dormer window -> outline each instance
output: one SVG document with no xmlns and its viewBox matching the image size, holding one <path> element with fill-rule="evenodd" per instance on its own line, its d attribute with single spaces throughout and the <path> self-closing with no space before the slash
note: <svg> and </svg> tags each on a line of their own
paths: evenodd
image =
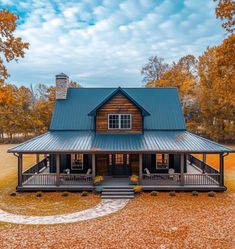
<svg viewBox="0 0 235 249">
<path fill-rule="evenodd" d="M 131 114 L 109 114 L 108 117 L 108 128 L 111 129 L 131 129 Z"/>
</svg>

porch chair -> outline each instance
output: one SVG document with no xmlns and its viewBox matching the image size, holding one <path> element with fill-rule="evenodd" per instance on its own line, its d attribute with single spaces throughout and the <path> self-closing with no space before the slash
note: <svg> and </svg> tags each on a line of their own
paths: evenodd
<svg viewBox="0 0 235 249">
<path fill-rule="evenodd" d="M 169 168 L 168 173 L 169 175 L 169 179 L 175 180 L 175 170 L 173 168 Z"/>
<path fill-rule="evenodd" d="M 146 176 L 147 178 L 151 178 L 151 174 L 148 168 L 145 168 L 144 171 L 146 172 Z"/>
<path fill-rule="evenodd" d="M 87 174 L 85 174 L 81 176 L 80 175 L 80 179 L 84 180 L 88 180 L 92 178 L 91 177 L 90 175 L 92 171 L 91 168 L 89 168 L 86 173 Z"/>
</svg>

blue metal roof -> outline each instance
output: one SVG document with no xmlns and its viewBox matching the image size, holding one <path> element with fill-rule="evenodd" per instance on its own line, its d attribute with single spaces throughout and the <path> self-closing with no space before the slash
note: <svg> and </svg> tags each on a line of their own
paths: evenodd
<svg viewBox="0 0 235 249">
<path fill-rule="evenodd" d="M 125 92 L 145 110 L 151 115 L 144 117 L 144 130 L 185 130 L 186 128 L 181 106 L 178 97 L 178 93 L 176 88 L 123 88 Z M 93 110 L 116 90 L 116 88 L 69 88 L 68 90 L 67 99 L 63 100 L 56 100 L 55 106 L 51 123 L 50 130 L 89 130 L 94 129 L 94 117 L 87 115 Z"/>
<path fill-rule="evenodd" d="M 51 131 L 25 142 L 10 149 L 9 152 L 26 153 L 45 153 L 65 152 L 63 153 L 80 152 L 88 153 L 95 152 L 128 152 L 132 153 L 139 152 L 168 152 L 175 153 L 179 152 L 188 153 L 200 153 L 204 152 L 211 153 L 215 152 L 219 153 L 224 152 L 235 152 L 231 149 L 204 138 L 195 135 L 186 131 L 147 131 L 142 134 L 97 134 L 93 131 Z"/>
</svg>

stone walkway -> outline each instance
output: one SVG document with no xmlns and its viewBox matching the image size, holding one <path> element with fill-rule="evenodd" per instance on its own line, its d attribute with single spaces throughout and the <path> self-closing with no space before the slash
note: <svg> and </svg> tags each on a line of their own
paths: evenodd
<svg viewBox="0 0 235 249">
<path fill-rule="evenodd" d="M 51 224 L 70 223 L 88 220 L 104 216 L 118 211 L 125 207 L 129 200 L 119 199 L 121 200 L 102 200 L 99 204 L 92 208 L 84 210 L 79 212 L 61 215 L 43 216 L 32 216 L 18 215 L 9 213 L 2 210 L 0 210 L 0 222 L 4 222 L 20 224 L 30 224 L 37 225 L 44 224 L 42 225 Z"/>
</svg>

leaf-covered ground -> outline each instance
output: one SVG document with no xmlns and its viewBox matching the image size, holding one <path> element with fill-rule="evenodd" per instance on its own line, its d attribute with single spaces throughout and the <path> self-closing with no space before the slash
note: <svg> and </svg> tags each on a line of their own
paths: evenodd
<svg viewBox="0 0 235 249">
<path fill-rule="evenodd" d="M 231 184 L 227 193 L 217 193 L 215 197 L 208 197 L 206 193 L 199 193 L 199 196 L 192 196 L 191 193 L 177 193 L 175 197 L 171 197 L 168 193 L 159 193 L 158 196 L 152 196 L 148 193 L 142 194 L 130 202 L 125 208 L 118 212 L 101 218 L 72 224 L 66 224 L 46 226 L 42 225 L 37 226 L 8 224 L 0 223 L 0 248 L 8 249 L 17 248 L 91 248 L 159 248 L 163 249 L 206 248 L 231 249 L 235 248 L 235 193 L 233 193 L 233 185 Z M 233 183 L 235 175 L 235 155 L 230 155 L 226 160 L 226 178 Z M 27 202 L 29 198 L 25 197 L 25 203 L 22 197 L 21 212 L 28 212 Z M 51 195 L 51 199 L 58 199 L 62 198 L 57 192 Z M 1 189 L 1 195 L 6 196 L 7 192 L 5 189 Z M 40 200 L 39 206 L 42 207 L 46 196 Z M 63 197 L 62 202 L 67 201 L 67 197 Z M 16 200 L 12 197 L 12 206 Z M 35 196 L 36 204 L 38 200 Z M 3 196 L 0 201 L 4 200 Z"/>
</svg>

